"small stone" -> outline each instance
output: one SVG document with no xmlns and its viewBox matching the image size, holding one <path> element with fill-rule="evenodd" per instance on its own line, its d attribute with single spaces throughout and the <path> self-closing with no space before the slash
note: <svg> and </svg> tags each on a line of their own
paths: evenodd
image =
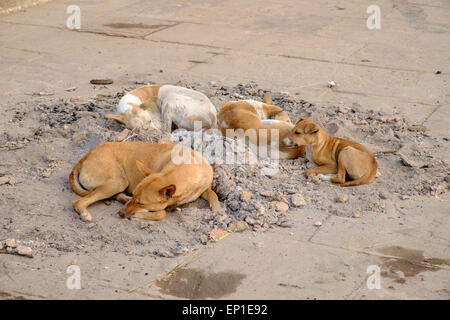
<svg viewBox="0 0 450 320">
<path fill-rule="evenodd" d="M 253 217 L 249 216 L 248 215 L 245 219 L 245 222 L 249 223 L 248 224 L 253 226 L 260 225 L 262 224 L 260 220 L 254 219 Z"/>
<path fill-rule="evenodd" d="M 261 216 L 265 215 L 265 210 L 264 206 L 260 205 L 255 205 L 255 206 L 257 210 L 257 215 L 258 217 Z"/>
<path fill-rule="evenodd" d="M 319 185 L 321 183 L 321 179 L 316 175 L 310 175 L 308 179 L 310 181 L 317 185 Z"/>
<path fill-rule="evenodd" d="M 273 224 L 277 223 L 278 219 L 278 217 L 277 216 L 273 214 L 271 214 L 267 215 L 264 219 L 264 224 L 268 226 Z"/>
<path fill-rule="evenodd" d="M 293 206 L 298 207 L 302 207 L 306 205 L 306 202 L 304 198 L 301 194 L 297 193 L 298 194 L 294 194 L 291 198 L 291 202 Z"/>
<path fill-rule="evenodd" d="M 169 257 L 173 257 L 174 256 L 173 253 L 170 252 L 166 250 L 162 250 L 164 251 L 159 251 L 158 254 L 159 256 L 169 258 Z"/>
<path fill-rule="evenodd" d="M 387 200 L 385 199 L 390 199 L 390 197 L 388 193 L 384 191 L 380 191 L 382 192 L 379 192 L 379 197 L 382 199 Z"/>
<path fill-rule="evenodd" d="M 207 245 L 208 240 L 208 236 L 204 234 L 203 233 L 200 237 L 200 242 L 205 245 L 206 243 Z"/>
<path fill-rule="evenodd" d="M 253 242 L 253 245 L 259 248 L 260 248 L 264 247 L 264 243 L 262 242 Z"/>
<path fill-rule="evenodd" d="M 87 133 L 88 132 L 84 131 L 80 133 L 75 136 L 73 136 L 72 140 L 76 143 L 78 144 L 84 141 L 84 139 L 85 141 L 87 137 Z"/>
<path fill-rule="evenodd" d="M 360 218 L 360 215 L 356 213 L 355 214 L 354 213 L 352 217 L 355 218 Z"/>
<path fill-rule="evenodd" d="M 273 197 L 274 195 L 274 193 L 269 191 L 261 191 L 258 193 L 262 196 L 267 197 Z"/>
<path fill-rule="evenodd" d="M 17 254 L 24 256 L 30 257 L 34 256 L 32 254 L 32 249 L 29 247 L 21 245 L 18 245 L 16 249 Z"/>
<path fill-rule="evenodd" d="M 318 227 L 322 226 L 322 222 L 320 221 L 316 221 L 314 224 L 314 226 Z"/>
<path fill-rule="evenodd" d="M 0 177 L 0 186 L 6 184 L 8 184 L 10 182 L 10 178 L 5 176 L 4 177 Z"/>
<path fill-rule="evenodd" d="M 186 247 L 178 247 L 174 249 L 173 248 L 172 253 L 175 255 L 181 255 L 185 254 L 189 252 L 189 249 Z"/>
<path fill-rule="evenodd" d="M 289 205 L 284 202 L 278 201 L 272 201 L 271 204 L 272 208 L 279 212 L 285 212 L 289 210 Z"/>
<path fill-rule="evenodd" d="M 440 184 L 440 185 L 432 187 L 431 190 L 431 194 L 435 196 L 435 197 L 439 197 L 441 195 L 445 192 L 447 186 L 443 183 Z"/>
<path fill-rule="evenodd" d="M 241 195 L 241 200 L 242 200 L 246 201 L 251 199 L 252 198 L 252 194 L 249 192 L 242 190 Z"/>
<path fill-rule="evenodd" d="M 5 245 L 8 247 L 12 248 L 16 248 L 17 246 L 16 240 L 14 239 L 6 239 L 5 241 Z"/>
<path fill-rule="evenodd" d="M 411 198 L 407 195 L 400 195 L 400 199 L 403 200 L 407 200 Z"/>
<path fill-rule="evenodd" d="M 249 229 L 249 228 L 248 224 L 244 221 L 232 221 L 228 229 L 231 232 L 242 232 Z"/>
<path fill-rule="evenodd" d="M 416 168 L 422 168 L 424 165 L 414 160 L 403 154 L 399 152 L 400 153 L 398 153 L 401 159 L 402 163 L 406 166 Z"/>
<path fill-rule="evenodd" d="M 408 126 L 408 130 L 412 132 L 423 132 L 427 131 L 427 128 L 423 126 L 419 125 L 413 125 L 409 127 Z"/>
<path fill-rule="evenodd" d="M 341 195 L 339 196 L 334 200 L 338 203 L 347 203 L 349 199 L 348 195 Z"/>
<path fill-rule="evenodd" d="M 444 179 L 444 181 L 450 183 L 450 175 L 447 175 Z"/>
</svg>

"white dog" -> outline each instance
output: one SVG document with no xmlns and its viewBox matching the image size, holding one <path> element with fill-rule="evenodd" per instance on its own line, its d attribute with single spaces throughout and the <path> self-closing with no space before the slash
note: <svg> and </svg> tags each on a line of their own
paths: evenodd
<svg viewBox="0 0 450 320">
<path fill-rule="evenodd" d="M 200 121 L 203 129 L 215 128 L 217 125 L 217 112 L 215 107 L 204 93 L 178 86 L 168 85 L 152 85 L 146 86 L 133 90 L 122 97 L 117 108 L 117 114 L 107 114 L 106 117 L 114 120 L 131 130 L 149 125 L 153 129 L 168 131 L 178 128 L 183 128 L 189 130 L 194 130 L 194 121 Z"/>
</svg>

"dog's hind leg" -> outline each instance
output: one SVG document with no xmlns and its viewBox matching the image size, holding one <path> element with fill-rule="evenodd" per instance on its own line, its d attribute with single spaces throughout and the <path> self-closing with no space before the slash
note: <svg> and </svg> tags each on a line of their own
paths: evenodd
<svg viewBox="0 0 450 320">
<path fill-rule="evenodd" d="M 346 170 L 345 166 L 344 161 L 339 161 L 338 159 L 338 171 L 336 175 L 330 178 L 330 182 L 337 184 L 341 184 L 345 182 L 346 174 Z"/>
<path fill-rule="evenodd" d="M 129 201 L 132 197 L 127 195 L 123 192 L 122 192 L 118 194 L 114 197 L 117 201 L 118 201 L 124 204 Z"/>
<path fill-rule="evenodd" d="M 220 208 L 220 203 L 218 199 L 217 194 L 210 188 L 209 187 L 206 191 L 201 194 L 201 197 L 209 202 L 210 207 L 213 212 L 218 211 Z"/>
<path fill-rule="evenodd" d="M 77 200 L 73 201 L 73 206 L 75 210 L 83 221 L 88 222 L 92 221 L 92 217 L 87 208 L 90 205 L 97 201 L 110 198 L 116 194 L 121 192 L 127 187 L 116 183 L 118 181 L 109 181 L 97 187 L 91 192 L 87 195 Z"/>
</svg>

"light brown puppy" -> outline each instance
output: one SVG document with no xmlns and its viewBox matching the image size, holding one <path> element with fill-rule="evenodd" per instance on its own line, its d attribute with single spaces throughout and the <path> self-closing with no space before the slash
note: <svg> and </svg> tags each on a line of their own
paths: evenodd
<svg viewBox="0 0 450 320">
<path fill-rule="evenodd" d="M 312 174 L 332 175 L 330 181 L 341 186 L 355 186 L 372 182 L 376 175 L 378 166 L 374 156 L 368 149 L 360 144 L 347 140 L 330 136 L 319 126 L 313 121 L 309 119 L 301 118 L 296 124 L 292 131 L 282 142 L 288 146 L 306 146 L 306 156 L 309 161 L 313 161 L 318 167 L 310 169 L 305 173 L 307 178 Z M 346 182 L 346 173 L 352 180 Z"/>
<path fill-rule="evenodd" d="M 73 207 L 83 221 L 91 221 L 92 217 L 86 207 L 97 201 L 115 196 L 115 198 L 125 204 L 119 214 L 123 217 L 133 216 L 138 219 L 149 220 L 162 220 L 166 215 L 165 208 L 174 205 L 179 205 L 194 201 L 200 196 L 208 201 L 212 210 L 216 212 L 220 207 L 217 195 L 210 189 L 213 178 L 213 170 L 204 157 L 200 154 L 191 149 L 174 144 L 162 144 L 142 142 L 103 142 L 96 146 L 75 165 L 70 175 L 70 183 L 73 191 L 83 197 L 73 202 Z M 132 193 L 132 197 L 126 195 Z"/>
<path fill-rule="evenodd" d="M 241 133 L 247 137 L 250 143 L 260 146 L 265 142 L 267 146 L 271 145 L 274 136 L 278 133 L 278 139 L 277 143 L 279 152 L 278 159 L 292 159 L 304 155 L 304 147 L 287 147 L 282 144 L 282 140 L 288 135 L 294 126 L 286 112 L 281 108 L 271 104 L 272 100 L 269 93 L 264 96 L 264 102 L 252 100 L 231 101 L 224 104 L 219 114 L 218 121 L 219 128 L 224 136 L 230 135 L 239 136 L 238 128 L 241 129 Z M 276 157 L 270 155 L 271 159 Z"/>
</svg>

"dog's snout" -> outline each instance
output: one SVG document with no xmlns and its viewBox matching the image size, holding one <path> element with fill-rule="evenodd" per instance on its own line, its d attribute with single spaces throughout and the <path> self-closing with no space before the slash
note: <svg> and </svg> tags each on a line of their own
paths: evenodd
<svg viewBox="0 0 450 320">
<path fill-rule="evenodd" d="M 291 144 L 291 143 L 290 139 L 287 137 L 283 139 L 282 142 L 285 146 L 290 146 Z"/>
<path fill-rule="evenodd" d="M 125 207 L 123 208 L 119 211 L 119 216 L 123 218 L 125 217 Z"/>
</svg>

